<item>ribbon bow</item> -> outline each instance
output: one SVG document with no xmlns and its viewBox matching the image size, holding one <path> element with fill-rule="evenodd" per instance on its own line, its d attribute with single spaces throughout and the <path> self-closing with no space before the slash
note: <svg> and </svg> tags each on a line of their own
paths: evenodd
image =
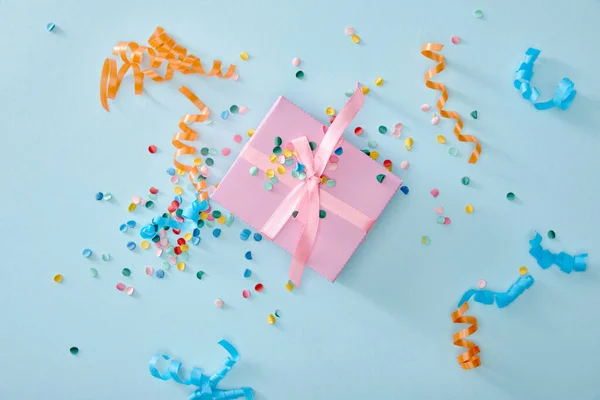
<svg viewBox="0 0 600 400">
<path fill-rule="evenodd" d="M 151 375 L 159 379 L 166 381 L 170 379 L 182 384 L 198 386 L 199 388 L 192 393 L 187 400 L 225 400 L 236 399 L 244 397 L 248 400 L 254 400 L 253 389 L 246 387 L 237 389 L 225 390 L 215 389 L 218 384 L 234 366 L 239 359 L 239 354 L 233 345 L 226 340 L 222 340 L 218 343 L 231 355 L 225 359 L 222 368 L 210 377 L 203 375 L 201 369 L 196 367 L 191 369 L 189 378 L 182 380 L 178 374 L 182 364 L 179 360 L 171 360 L 166 372 L 161 374 L 156 365 L 160 359 L 169 360 L 168 355 L 154 355 L 150 361 L 149 368 Z"/>
<path fill-rule="evenodd" d="M 328 161 L 344 131 L 357 114 L 364 102 L 364 95 L 358 84 L 357 89 L 330 126 L 314 155 L 305 135 L 292 140 L 299 162 L 305 167 L 306 179 L 302 180 L 292 189 L 262 228 L 261 233 L 272 240 L 282 229 L 295 211 L 306 211 L 306 221 L 303 227 L 299 241 L 293 256 L 288 277 L 295 286 L 299 287 L 302 275 L 310 257 L 316 238 L 319 226 L 320 188 L 320 178 L 323 173 Z"/>
</svg>

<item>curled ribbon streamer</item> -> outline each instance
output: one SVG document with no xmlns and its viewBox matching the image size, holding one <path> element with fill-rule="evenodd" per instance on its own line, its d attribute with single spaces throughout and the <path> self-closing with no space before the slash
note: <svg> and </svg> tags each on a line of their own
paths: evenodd
<svg viewBox="0 0 600 400">
<path fill-rule="evenodd" d="M 436 104 L 440 114 L 445 118 L 457 119 L 453 130 L 458 140 L 462 142 L 471 142 L 475 143 L 475 148 L 470 157 L 468 162 L 473 164 L 477 162 L 481 152 L 481 146 L 475 136 L 461 134 L 463 128 L 463 124 L 462 120 L 457 112 L 444 110 L 443 109 L 444 104 L 448 101 L 448 93 L 446 87 L 442 83 L 430 81 L 430 79 L 445 69 L 445 59 L 442 55 L 437 53 L 442 50 L 444 46 L 440 44 L 427 43 L 422 46 L 422 55 L 439 63 L 425 73 L 425 85 L 429 88 L 443 92 Z"/>
<path fill-rule="evenodd" d="M 540 94 L 539 90 L 531 85 L 531 80 L 533 76 L 533 68 L 536 60 L 540 53 L 540 49 L 530 48 L 526 51 L 526 60 L 520 64 L 515 74 L 514 86 L 521 91 L 522 97 L 531 102 L 537 110 L 544 110 L 556 107 L 565 110 L 569 107 L 574 99 L 577 92 L 574 88 L 574 84 L 569 78 L 563 78 L 558 84 L 553 98 L 544 102 L 536 102 Z"/>
<path fill-rule="evenodd" d="M 248 400 L 254 400 L 253 390 L 248 387 L 244 387 L 237 389 L 225 390 L 215 389 L 219 383 L 235 365 L 239 359 L 239 354 L 233 345 L 224 339 L 217 343 L 221 345 L 231 356 L 226 358 L 221 368 L 216 373 L 209 377 L 202 374 L 202 369 L 194 367 L 190 372 L 189 378 L 182 380 L 179 373 L 182 363 L 176 360 L 171 360 L 165 372 L 161 373 L 158 369 L 156 364 L 162 359 L 169 361 L 168 355 L 154 355 L 149 364 L 149 369 L 152 376 L 165 381 L 172 379 L 180 384 L 198 386 L 199 388 L 192 393 L 187 400 L 221 400 L 236 399 L 244 397 Z"/>
<path fill-rule="evenodd" d="M 464 314 L 469 308 L 468 303 L 465 302 L 455 311 L 451 315 L 453 322 L 458 324 L 459 323 L 472 324 L 468 327 L 457 332 L 453 335 L 453 341 L 456 346 L 464 347 L 468 350 L 458 356 L 457 355 L 458 362 L 462 369 L 467 370 L 477 368 L 482 364 L 479 356 L 480 350 L 474 343 L 466 339 L 465 338 L 476 332 L 478 330 L 476 317 L 470 316 L 464 316 Z"/>
<path fill-rule="evenodd" d="M 559 254 L 555 254 L 550 251 L 545 249 L 541 246 L 542 236 L 536 232 L 536 236 L 532 239 L 529 242 L 531 246 L 529 253 L 535 258 L 538 264 L 542 269 L 546 269 L 555 264 L 565 273 L 569 274 L 573 271 L 580 272 L 585 272 L 587 267 L 586 262 L 588 254 L 584 253 L 573 256 L 564 252 L 560 252 Z"/>
<path fill-rule="evenodd" d="M 498 308 L 504 308 L 510 304 L 520 295 L 534 283 L 533 277 L 528 274 L 519 277 L 517 281 L 511 285 L 506 292 L 495 292 L 483 289 L 472 289 L 465 292 L 458 304 L 459 307 L 464 304 L 474 296 L 474 301 L 484 304 L 493 304 L 495 299 Z"/>
<path fill-rule="evenodd" d="M 209 72 L 205 71 L 199 58 L 191 54 L 187 55 L 187 50 L 175 42 L 161 27 L 157 27 L 148 41 L 151 47 L 140 46 L 135 42 L 119 42 L 113 49 L 113 54 L 120 57 L 124 64 L 117 70 L 116 60 L 107 58 L 103 65 L 100 83 L 100 97 L 103 108 L 109 112 L 108 99 L 114 99 L 125 75 L 129 68 L 133 69 L 134 81 L 134 92 L 137 96 L 142 93 L 144 76 L 156 82 L 163 82 L 172 79 L 175 71 L 185 74 L 198 74 L 204 76 L 216 76 L 220 78 L 229 78 L 233 77 L 236 69 L 236 65 L 230 65 L 225 75 L 221 71 L 222 62 L 214 59 L 212 68 Z M 150 68 L 142 70 L 140 65 L 146 52 L 148 56 Z M 166 64 L 166 71 L 164 77 L 154 70 L 162 67 L 164 61 Z"/>
</svg>

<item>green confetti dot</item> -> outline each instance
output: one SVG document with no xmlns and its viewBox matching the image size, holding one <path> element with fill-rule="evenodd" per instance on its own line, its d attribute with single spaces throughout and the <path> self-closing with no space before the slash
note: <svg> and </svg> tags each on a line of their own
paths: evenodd
<svg viewBox="0 0 600 400">
<path fill-rule="evenodd" d="M 470 115 L 471 115 L 473 119 L 477 120 L 478 118 L 478 114 L 477 110 L 475 110 L 471 112 Z"/>
<path fill-rule="evenodd" d="M 276 155 L 278 155 L 282 153 L 282 148 L 279 146 L 277 146 L 273 148 L 273 153 Z"/>
<path fill-rule="evenodd" d="M 336 186 L 336 182 L 337 181 L 330 179 L 326 181 L 326 184 L 327 186 L 332 188 Z"/>
<path fill-rule="evenodd" d="M 506 198 L 511 201 L 515 200 L 516 197 L 514 193 L 513 192 L 509 192 L 508 194 L 507 192 Z"/>
<path fill-rule="evenodd" d="M 299 172 L 295 170 L 292 170 L 291 174 L 293 178 L 298 178 L 299 174 Z"/>
<path fill-rule="evenodd" d="M 282 143 L 282 138 L 278 136 L 274 138 L 274 144 L 277 146 L 281 146 L 283 142 Z"/>
<path fill-rule="evenodd" d="M 202 278 L 202 276 L 206 273 L 203 271 L 198 271 L 196 275 L 196 276 L 200 281 Z"/>
<path fill-rule="evenodd" d="M 382 183 L 384 180 L 385 179 L 385 175 L 383 174 L 378 174 L 376 177 L 377 181 L 380 183 Z"/>
<path fill-rule="evenodd" d="M 473 12 L 473 13 L 476 18 L 482 18 L 483 16 L 483 12 L 480 10 L 478 9 Z"/>
<path fill-rule="evenodd" d="M 278 319 L 281 315 L 281 314 L 280 310 L 276 310 L 274 313 L 274 314 Z"/>
<path fill-rule="evenodd" d="M 165 270 L 169 270 L 171 266 L 168 261 L 163 261 L 161 264 L 162 269 Z"/>
<path fill-rule="evenodd" d="M 291 158 L 286 158 L 285 161 L 285 165 L 287 166 L 291 166 L 293 163 L 293 159 Z"/>
<path fill-rule="evenodd" d="M 149 199 L 153 200 L 157 200 L 157 195 L 155 194 L 149 193 L 148 196 Z"/>
<path fill-rule="evenodd" d="M 298 214 L 298 211 L 293 211 L 292 216 L 294 218 L 296 218 Z"/>
<path fill-rule="evenodd" d="M 211 213 L 214 218 L 217 219 L 220 217 L 221 217 L 222 213 L 220 212 L 221 211 L 215 210 Z"/>
<path fill-rule="evenodd" d="M 305 180 L 306 178 L 306 174 L 305 172 L 302 172 L 298 173 L 298 179 L 301 180 Z"/>
<path fill-rule="evenodd" d="M 200 151 L 201 155 L 206 156 L 209 154 L 209 149 L 205 147 L 203 147 Z"/>
<path fill-rule="evenodd" d="M 388 133 L 387 132 L 387 127 L 386 127 L 382 125 L 378 127 L 378 131 L 382 134 Z"/>
<path fill-rule="evenodd" d="M 208 157 L 209 158 L 206 158 L 205 162 L 207 166 L 213 166 L 214 164 L 214 160 L 212 158 Z"/>
<path fill-rule="evenodd" d="M 264 189 L 268 191 L 271 191 L 273 188 L 273 184 L 269 182 L 265 182 L 264 185 Z"/>
<path fill-rule="evenodd" d="M 549 230 L 547 234 L 548 238 L 553 239 L 555 239 L 556 235 L 554 231 L 553 230 Z"/>
<path fill-rule="evenodd" d="M 98 273 L 96 269 L 94 268 L 90 268 L 89 271 L 91 277 L 96 277 Z"/>
<path fill-rule="evenodd" d="M 269 178 L 269 181 L 273 184 L 274 184 L 278 183 L 278 179 L 277 176 L 273 176 L 272 178 Z"/>
<path fill-rule="evenodd" d="M 174 250 L 173 246 L 170 246 L 165 250 L 168 255 L 174 255 Z"/>
<path fill-rule="evenodd" d="M 377 142 L 373 140 L 369 140 L 367 144 L 369 148 L 373 148 L 371 149 L 377 148 Z"/>
<path fill-rule="evenodd" d="M 310 140 L 309 145 L 310 147 L 313 152 L 317 147 L 317 144 L 315 142 L 311 141 Z"/>
<path fill-rule="evenodd" d="M 103 200 L 104 199 L 106 201 L 110 201 L 112 198 L 112 194 L 109 192 L 105 193 L 104 194 Z"/>
<path fill-rule="evenodd" d="M 108 262 L 110 259 L 110 255 L 107 253 L 103 253 L 101 257 L 103 261 Z"/>
<path fill-rule="evenodd" d="M 131 275 L 131 270 L 128 268 L 123 268 L 122 273 L 122 275 L 127 277 Z"/>
<path fill-rule="evenodd" d="M 446 219 L 442 216 L 437 216 L 436 218 L 436 222 L 439 224 L 444 224 L 445 220 Z"/>
<path fill-rule="evenodd" d="M 462 184 L 466 186 L 467 184 L 468 186 L 470 182 L 470 178 L 466 176 L 461 179 Z"/>
<path fill-rule="evenodd" d="M 189 258 L 189 254 L 188 252 L 184 252 L 178 256 L 177 259 L 179 261 L 187 261 Z"/>
<path fill-rule="evenodd" d="M 230 107 L 230 112 L 234 114 L 238 112 L 239 109 L 237 105 L 233 105 L 231 106 Z"/>
<path fill-rule="evenodd" d="M 300 71 L 297 71 L 295 75 L 297 77 L 295 78 L 302 79 L 304 76 L 304 72 L 302 70 L 298 70 Z"/>
<path fill-rule="evenodd" d="M 368 149 L 365 149 L 361 150 L 361 151 L 368 156 L 370 156 L 370 151 Z"/>
<path fill-rule="evenodd" d="M 79 351 L 78 347 L 71 347 L 69 350 L 72 355 L 77 355 Z"/>
<path fill-rule="evenodd" d="M 213 156 L 216 156 L 218 153 L 216 149 L 214 148 L 210 148 L 209 150 L 209 154 Z"/>
<path fill-rule="evenodd" d="M 321 219 L 325 218 L 327 213 L 326 212 L 325 210 L 320 210 L 319 212 L 319 216 Z"/>
<path fill-rule="evenodd" d="M 183 209 L 179 208 L 181 209 L 177 209 L 175 214 L 176 214 L 177 217 L 182 217 L 183 213 Z"/>
<path fill-rule="evenodd" d="M 456 148 L 452 147 L 450 148 L 449 148 L 448 152 L 451 156 L 456 157 L 458 154 L 458 150 Z"/>
<path fill-rule="evenodd" d="M 252 166 L 249 170 L 250 175 L 252 176 L 256 176 L 258 174 L 259 170 L 256 166 Z"/>
</svg>

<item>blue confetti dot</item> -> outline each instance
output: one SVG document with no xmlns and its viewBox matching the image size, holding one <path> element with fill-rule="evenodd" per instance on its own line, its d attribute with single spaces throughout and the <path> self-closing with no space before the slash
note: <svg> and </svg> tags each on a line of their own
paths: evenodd
<svg viewBox="0 0 600 400">
<path fill-rule="evenodd" d="M 135 242 L 131 241 L 127 243 L 127 248 L 132 251 L 136 248 L 136 246 Z"/>
<path fill-rule="evenodd" d="M 245 269 L 244 273 L 244 277 L 247 278 L 249 278 L 250 277 L 252 272 L 251 271 L 250 269 Z"/>
<path fill-rule="evenodd" d="M 126 223 L 129 228 L 135 228 L 136 224 L 136 221 L 132 220 L 128 221 L 126 222 L 128 223 Z"/>
<path fill-rule="evenodd" d="M 226 110 L 221 113 L 221 117 L 224 121 L 225 120 L 227 119 L 229 115 L 229 111 Z"/>
<path fill-rule="evenodd" d="M 87 258 L 91 257 L 92 253 L 92 250 L 91 250 L 87 248 L 83 250 L 82 255 L 86 258 Z"/>
<path fill-rule="evenodd" d="M 166 170 L 166 171 L 168 175 L 173 176 L 174 176 L 176 172 L 174 168 L 171 167 Z"/>
<path fill-rule="evenodd" d="M 243 229 L 241 233 L 240 234 L 240 239 L 244 241 L 248 240 L 249 237 L 251 233 L 251 231 L 247 229 Z"/>
<path fill-rule="evenodd" d="M 123 233 L 127 232 L 128 228 L 129 227 L 125 224 L 121 224 L 119 228 L 119 230 Z"/>
<path fill-rule="evenodd" d="M 298 172 L 303 172 L 305 168 L 305 166 L 303 164 L 299 163 L 297 163 L 295 170 Z"/>
<path fill-rule="evenodd" d="M 183 200 L 182 196 L 178 195 L 177 194 L 174 198 L 174 200 L 178 202 L 181 206 L 183 202 Z"/>
<path fill-rule="evenodd" d="M 200 235 L 200 229 L 196 228 L 195 228 L 192 233 L 193 237 L 199 237 Z"/>
<path fill-rule="evenodd" d="M 245 254 L 245 258 L 248 260 L 252 260 L 252 255 L 251 251 L 247 251 Z"/>
<path fill-rule="evenodd" d="M 165 275 L 165 274 L 164 270 L 160 269 L 159 269 L 157 270 L 156 271 L 156 277 L 160 279 L 162 279 Z"/>
<path fill-rule="evenodd" d="M 409 188 L 407 186 L 403 186 L 399 188 L 401 189 L 400 190 L 406 195 L 409 193 Z"/>
<path fill-rule="evenodd" d="M 336 155 L 341 156 L 343 153 L 343 149 L 344 148 L 341 147 L 337 148 L 334 152 Z"/>
<path fill-rule="evenodd" d="M 103 199 L 104 196 L 102 192 L 98 192 L 97 194 L 96 192 L 95 199 L 99 201 Z"/>
<path fill-rule="evenodd" d="M 201 239 L 201 238 L 196 236 L 192 238 L 192 242 L 194 245 L 198 245 L 200 243 Z"/>
<path fill-rule="evenodd" d="M 48 32 L 52 32 L 55 28 L 56 26 L 53 22 L 47 24 L 47 28 Z"/>
<path fill-rule="evenodd" d="M 157 230 L 157 226 L 152 224 L 146 224 L 140 231 L 140 236 L 145 239 L 152 239 L 156 234 Z"/>
<path fill-rule="evenodd" d="M 259 233 L 258 232 L 253 235 L 254 239 L 256 242 L 260 242 L 262 240 L 263 236 Z"/>
<path fill-rule="evenodd" d="M 217 228 L 215 228 L 212 233 L 215 238 L 218 238 L 219 237 L 221 233 L 221 229 Z"/>
</svg>

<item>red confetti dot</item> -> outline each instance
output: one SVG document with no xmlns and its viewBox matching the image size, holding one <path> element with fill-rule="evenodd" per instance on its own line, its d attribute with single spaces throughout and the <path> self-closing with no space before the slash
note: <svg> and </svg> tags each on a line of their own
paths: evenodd
<svg viewBox="0 0 600 400">
<path fill-rule="evenodd" d="M 386 159 L 385 161 L 384 159 L 383 166 L 386 167 L 391 167 L 392 165 L 392 161 L 388 159 Z"/>
<path fill-rule="evenodd" d="M 363 128 L 359 127 L 356 127 L 354 131 L 355 134 L 359 136 L 360 135 L 363 133 Z"/>
<path fill-rule="evenodd" d="M 263 284 L 259 283 L 256 285 L 255 286 L 255 291 L 260 292 L 264 289 L 264 288 Z"/>
<path fill-rule="evenodd" d="M 178 246 L 177 245 L 174 249 L 174 253 L 178 255 L 180 255 L 182 252 L 181 248 Z"/>
<path fill-rule="evenodd" d="M 330 124 L 334 122 L 336 118 L 335 114 L 334 116 L 331 116 L 329 120 Z"/>
<path fill-rule="evenodd" d="M 186 242 L 187 241 L 183 238 L 178 238 L 177 242 L 179 246 L 180 245 L 184 245 Z"/>
<path fill-rule="evenodd" d="M 234 135 L 234 138 L 233 138 L 236 143 L 241 143 L 242 141 L 242 136 L 238 134 Z"/>
<path fill-rule="evenodd" d="M 153 187 L 152 187 L 149 189 L 150 193 L 155 194 L 157 194 L 159 190 L 157 188 Z"/>
<path fill-rule="evenodd" d="M 148 151 L 153 154 L 156 153 L 157 149 L 158 148 L 154 145 L 150 145 L 148 148 Z"/>
<path fill-rule="evenodd" d="M 178 208 L 180 204 L 179 203 L 178 201 L 174 200 L 173 200 L 171 204 L 172 207 Z"/>
<path fill-rule="evenodd" d="M 226 147 L 227 148 L 222 149 L 222 155 L 227 156 L 231 153 L 231 149 Z"/>
<path fill-rule="evenodd" d="M 173 229 L 172 228 L 172 232 L 176 235 L 179 235 L 181 232 L 181 230 Z"/>
</svg>

